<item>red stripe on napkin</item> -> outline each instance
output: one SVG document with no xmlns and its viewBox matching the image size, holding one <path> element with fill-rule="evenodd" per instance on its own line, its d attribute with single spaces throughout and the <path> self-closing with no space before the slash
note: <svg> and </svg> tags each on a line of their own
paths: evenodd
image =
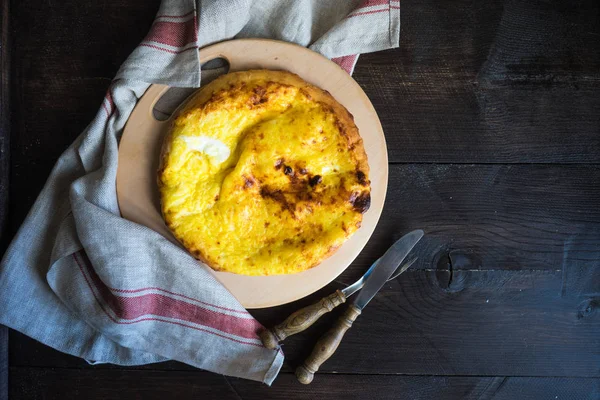
<svg viewBox="0 0 600 400">
<path fill-rule="evenodd" d="M 150 31 L 143 42 L 154 42 L 168 45 L 174 47 L 183 47 L 188 44 L 196 42 L 195 17 L 191 19 L 183 22 L 174 22 L 158 21 L 154 23 Z"/>
<path fill-rule="evenodd" d="M 224 333 L 250 339 L 258 339 L 258 332 L 264 327 L 257 321 L 250 318 L 242 318 L 215 311 L 161 294 L 149 294 L 131 297 L 115 296 L 102 281 L 90 264 L 84 252 L 72 254 L 93 293 L 98 292 L 100 298 L 96 298 L 104 312 L 116 323 L 135 323 L 143 321 L 152 320 L 183 325 L 179 323 L 152 317 L 163 317 L 176 319 L 208 327 Z M 118 319 L 129 320 L 124 322 L 116 320 L 105 309 L 101 300 L 110 308 Z M 137 319 L 146 315 L 151 318 Z M 231 339 L 232 338 L 214 333 L 220 336 Z M 197 328 L 185 324 L 182 326 Z M 254 343 L 241 342 L 248 344 Z M 215 332 L 205 331 L 209 333 Z"/>
<path fill-rule="evenodd" d="M 389 0 L 366 0 L 362 2 L 356 10 L 367 7 L 382 5 L 387 5 L 389 4 Z"/>
<path fill-rule="evenodd" d="M 354 66 L 358 57 L 358 55 L 346 55 L 348 56 L 343 56 L 330 59 L 337 64 L 349 74 L 351 74 Z"/>
<path fill-rule="evenodd" d="M 353 13 L 352 14 L 347 17 L 350 18 L 365 15 L 375 14 L 385 12 L 389 12 L 389 8 L 384 8 L 386 9 L 381 9 L 370 11 L 361 12 Z"/>
<path fill-rule="evenodd" d="M 111 114 L 112 114 L 115 109 L 114 101 L 113 100 L 111 91 L 112 87 L 112 83 L 109 87 L 105 96 L 105 100 L 102 104 L 103 107 L 109 118 Z"/>
<path fill-rule="evenodd" d="M 185 295 L 169 291 L 161 288 L 155 287 L 149 287 L 134 289 L 119 289 L 106 286 L 113 292 L 126 293 L 137 293 L 150 290 L 159 291 L 172 295 L 180 297 L 203 304 L 207 305 L 207 306 L 231 312 L 246 315 L 250 315 L 250 313 L 244 310 L 237 310 L 208 303 Z"/>
</svg>

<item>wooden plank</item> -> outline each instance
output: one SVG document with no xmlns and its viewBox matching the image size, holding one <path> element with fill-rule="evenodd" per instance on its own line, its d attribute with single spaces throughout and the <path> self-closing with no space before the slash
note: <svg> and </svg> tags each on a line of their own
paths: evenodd
<svg viewBox="0 0 600 400">
<path fill-rule="evenodd" d="M 87 370 L 65 369 L 33 369 L 11 368 L 10 381 L 10 399 L 19 399 L 90 399 L 179 399 L 190 398 L 234 400 L 239 398 L 222 376 L 201 371 L 187 372 L 181 372 L 118 370 Z"/>
<path fill-rule="evenodd" d="M 562 272 L 534 271 L 454 271 L 451 284 L 435 270 L 413 270 L 388 285 L 370 304 L 345 338 L 335 354 L 323 367 L 324 371 L 344 373 L 371 374 L 375 373 L 453 375 L 569 376 L 600 377 L 600 315 L 595 304 L 591 305 L 583 298 L 561 296 Z M 319 336 L 330 326 L 333 318 L 326 318 L 306 334 L 289 338 L 284 348 L 287 365 L 292 368 L 302 362 Z M 299 304 L 254 313 L 260 320 L 269 325 L 309 301 L 305 300 Z M 323 295 L 343 286 L 338 284 L 319 294 Z M 310 301 L 320 298 L 314 295 Z"/>
<path fill-rule="evenodd" d="M 561 295 L 562 275 L 561 271 L 454 271 L 451 284 L 435 270 L 409 270 L 399 279 L 386 285 L 383 291 L 372 301 L 347 335 L 336 353 L 321 369 L 326 372 L 361 374 L 396 374 L 522 376 L 563 376 L 600 377 L 600 315 L 597 302 L 588 302 L 585 297 Z M 70 366 L 78 368 L 90 368 L 81 361 L 32 343 L 20 335 L 11 340 L 11 366 Z M 305 333 L 286 339 L 284 350 L 286 357 L 284 371 L 291 372 L 309 353 L 316 340 L 331 324 L 341 309 L 320 321 Z M 266 325 L 278 322 L 299 307 L 311 303 L 341 287 L 340 283 L 334 282 L 322 291 L 298 302 L 270 309 L 253 311 L 254 315 Z M 166 369 L 190 369 L 174 362 L 147 367 Z"/>
<path fill-rule="evenodd" d="M 521 400 L 536 399 L 561 399 L 596 400 L 599 392 L 597 380 L 578 378 L 525 378 L 491 377 L 370 376 L 343 375 L 339 374 L 319 375 L 310 386 L 300 385 L 292 374 L 281 374 L 271 387 L 258 383 L 235 378 L 229 378 L 199 371 L 181 372 L 166 371 L 110 370 L 90 370 L 11 368 L 11 399 L 62 399 L 66 398 L 107 399 L 142 398 L 147 399 L 186 398 L 251 400 L 256 399 L 300 399 L 343 398 L 348 400 L 369 398 L 380 399 L 424 399 L 471 400 L 480 399 L 511 400 L 517 398 Z"/>
<path fill-rule="evenodd" d="M 6 218 L 8 214 L 9 173 L 10 163 L 10 87 L 10 58 L 11 44 L 9 35 L 10 31 L 9 21 L 10 9 L 8 0 L 2 0 L 0 3 L 0 254 L 3 254 L 7 244 L 5 233 Z M 9 346 L 8 337 L 8 329 L 0 324 L 0 399 L 6 399 L 8 396 L 8 350 Z"/>
<path fill-rule="evenodd" d="M 7 244 L 6 231 L 6 223 L 8 212 L 10 157 L 11 114 L 10 82 L 11 74 L 11 51 L 9 15 L 10 14 L 9 1 L 4 0 L 0 2 L 0 254 L 3 254 Z"/>
<path fill-rule="evenodd" d="M 231 384 L 243 399 L 314 399 L 337 398 L 362 400 L 367 398 L 386 400 L 408 399 L 481 400 L 487 399 L 502 400 L 576 399 L 581 400 L 596 400 L 600 395 L 600 381 L 592 378 L 570 378 L 506 377 L 391 376 L 353 375 L 330 374 L 317 376 L 309 387 L 299 385 L 293 374 L 281 374 L 271 387 L 259 386 L 255 383 L 237 379 L 230 379 Z"/>
<path fill-rule="evenodd" d="M 594 400 L 600 398 L 600 380 L 596 379 L 566 378 L 508 377 L 506 378 L 495 378 L 491 385 L 484 392 L 481 399 L 508 400 L 521 399 L 519 400 L 558 399 L 571 399 Z"/>
<path fill-rule="evenodd" d="M 426 268 L 481 269 L 508 269 L 559 270 L 571 266 L 600 273 L 597 261 L 600 257 L 600 210 L 597 206 L 600 195 L 600 166 L 514 165 L 439 165 L 391 165 L 387 199 L 379 225 L 368 245 L 353 265 L 359 269 L 349 276 L 355 277 L 404 233 L 417 228 L 424 229 L 427 235 L 415 250 L 420 260 L 417 267 Z M 581 289 L 597 293 L 600 285 L 597 279 L 594 284 Z"/>
<path fill-rule="evenodd" d="M 8 395 L 9 361 L 9 356 L 8 351 L 9 347 L 8 334 L 8 328 L 4 326 L 0 325 L 0 399 L 7 399 Z"/>
<path fill-rule="evenodd" d="M 467 0 L 448 2 L 426 1 L 402 1 L 402 24 L 400 48 L 361 56 L 353 75 L 372 100 L 380 116 L 388 141 L 390 162 L 513 163 L 600 163 L 600 98 L 597 94 L 600 81 L 600 27 L 597 20 L 600 4 L 594 0 L 573 3 L 566 1 L 543 2 L 539 1 L 473 2 Z"/>
<path fill-rule="evenodd" d="M 12 30 L 19 33 L 14 36 L 13 75 L 11 80 L 14 104 L 13 109 L 11 171 L 12 183 L 10 197 L 13 208 L 9 217 L 8 236 L 14 235 L 44 184 L 55 162 L 60 155 L 87 126 L 100 108 L 107 89 L 121 64 L 142 40 L 148 31 L 161 1 L 107 1 L 99 2 L 18 0 L 12 2 Z"/>
</svg>

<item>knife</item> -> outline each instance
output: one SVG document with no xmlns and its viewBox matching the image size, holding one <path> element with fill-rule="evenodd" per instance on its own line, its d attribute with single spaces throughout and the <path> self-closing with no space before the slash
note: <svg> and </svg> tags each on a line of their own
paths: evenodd
<svg viewBox="0 0 600 400">
<path fill-rule="evenodd" d="M 311 326 L 323 315 L 331 311 L 336 307 L 346 302 L 347 299 L 363 287 L 366 280 L 376 267 L 381 259 L 376 260 L 362 277 L 352 284 L 341 290 L 337 290 L 332 294 L 323 298 L 318 302 L 300 309 L 289 316 L 281 323 L 270 329 L 265 329 L 260 332 L 260 336 L 265 347 L 272 349 L 276 349 L 281 341 L 290 336 L 302 332 Z M 394 274 L 386 281 L 391 281 L 403 273 L 415 263 L 418 258 L 414 258 L 398 268 Z"/>
<path fill-rule="evenodd" d="M 366 281 L 363 288 L 350 304 L 348 308 L 335 323 L 333 327 L 318 340 L 310 356 L 296 370 L 296 376 L 301 383 L 308 384 L 313 380 L 314 374 L 324 362 L 332 356 L 339 345 L 345 333 L 349 329 L 365 307 L 378 292 L 420 239 L 424 236 L 423 230 L 415 230 L 405 235 L 392 246 L 384 255 Z"/>
</svg>

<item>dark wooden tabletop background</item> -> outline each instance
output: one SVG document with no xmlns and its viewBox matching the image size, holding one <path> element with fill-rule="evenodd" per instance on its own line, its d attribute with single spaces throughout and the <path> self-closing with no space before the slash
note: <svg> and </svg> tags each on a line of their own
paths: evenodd
<svg viewBox="0 0 600 400">
<path fill-rule="evenodd" d="M 372 302 L 309 388 L 296 383 L 293 368 L 307 355 L 317 336 L 326 329 L 332 318 L 325 318 L 307 333 L 290 338 L 285 344 L 286 364 L 272 387 L 201 371 L 173 361 L 131 369 L 108 365 L 90 366 L 82 360 L 58 352 L 16 332 L 0 330 L 0 399 L 8 392 L 12 399 L 110 399 L 115 398 L 290 399 L 353 398 L 388 399 L 600 399 L 600 1 L 530 1 L 402 0 L 401 48 L 361 56 L 354 75 L 377 109 L 386 134 L 390 164 L 389 188 L 385 208 L 376 232 L 358 259 L 334 282 L 312 296 L 289 305 L 252 312 L 266 326 L 357 278 L 394 240 L 411 229 L 422 228 L 428 233 L 417 250 L 420 259 L 416 267 L 386 286 Z M 2 251 L 27 214 L 57 158 L 93 118 L 117 69 L 148 31 L 158 7 L 159 0 L 107 0 L 99 1 L 3 0 L 1 26 L 2 87 L 0 91 L 0 221 L 3 225 Z"/>
</svg>

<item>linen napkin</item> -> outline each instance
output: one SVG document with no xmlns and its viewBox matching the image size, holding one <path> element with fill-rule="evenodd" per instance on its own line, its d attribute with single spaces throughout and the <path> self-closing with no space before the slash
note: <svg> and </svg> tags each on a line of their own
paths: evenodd
<svg viewBox="0 0 600 400">
<path fill-rule="evenodd" d="M 359 54 L 397 46 L 399 39 L 399 0 L 302 0 L 296 1 L 266 0 L 164 0 L 149 33 L 121 67 L 93 121 L 59 159 L 42 191 L 0 264 L 0 322 L 58 350 L 86 359 L 91 363 L 111 363 L 123 365 L 138 365 L 173 359 L 213 372 L 251 379 L 271 384 L 283 363 L 283 352 L 264 349 L 257 334 L 262 327 L 213 276 L 208 269 L 199 265 L 190 255 L 155 232 L 120 217 L 115 188 L 119 137 L 137 101 L 152 82 L 181 87 L 199 87 L 201 78 L 198 52 L 203 46 L 232 38 L 253 37 L 279 39 L 304 45 L 331 58 L 351 74 Z"/>
</svg>

